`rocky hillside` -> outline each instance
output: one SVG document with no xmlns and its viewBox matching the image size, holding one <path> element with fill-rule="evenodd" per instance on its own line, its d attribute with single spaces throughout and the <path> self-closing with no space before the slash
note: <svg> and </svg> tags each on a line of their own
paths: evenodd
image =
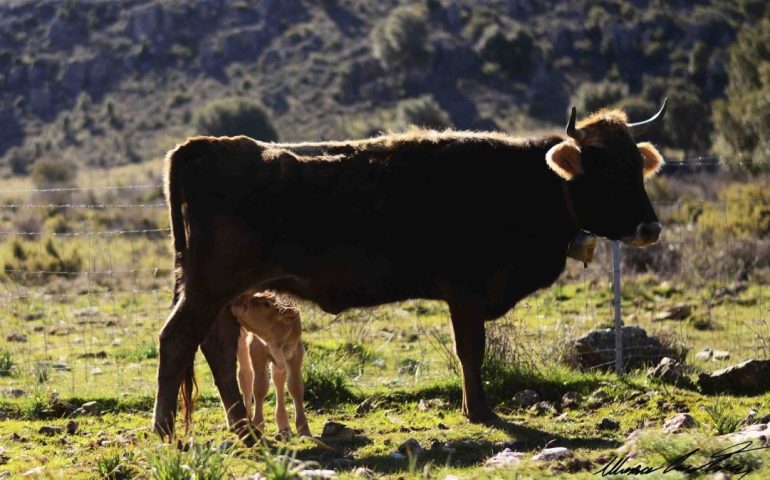
<svg viewBox="0 0 770 480">
<path fill-rule="evenodd" d="M 23 174 L 41 156 L 93 167 L 135 162 L 157 157 L 180 138 L 196 132 L 195 115 L 210 100 L 223 97 L 251 98 L 264 106 L 281 140 L 306 140 L 366 135 L 403 124 L 403 101 L 426 95 L 456 128 L 520 131 L 548 128 L 564 122 L 566 108 L 572 101 L 585 110 L 619 102 L 633 114 L 648 114 L 666 93 L 674 99 L 669 122 L 684 121 L 688 129 L 674 129 L 657 140 L 684 151 L 706 151 L 710 146 L 708 124 L 693 136 L 692 118 L 709 124 L 711 100 L 722 96 L 726 83 L 726 51 L 741 26 L 755 22 L 766 2 L 608 0 L 564 2 L 548 0 L 421 1 L 293 0 L 230 1 L 220 0 L 171 1 L 121 0 L 107 2 L 69 1 L 13 1 L 0 4 L 0 159 L 8 174 Z"/>
</svg>

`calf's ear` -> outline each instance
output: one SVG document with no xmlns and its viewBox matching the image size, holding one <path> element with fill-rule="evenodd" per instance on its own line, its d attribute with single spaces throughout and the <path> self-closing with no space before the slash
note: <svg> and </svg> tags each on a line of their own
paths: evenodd
<svg viewBox="0 0 770 480">
<path fill-rule="evenodd" d="M 642 155 L 643 161 L 643 172 L 645 177 L 649 177 L 659 172 L 659 171 L 665 163 L 663 157 L 655 147 L 650 142 L 643 142 L 636 145 Z"/>
<path fill-rule="evenodd" d="M 241 295 L 232 302 L 230 306 L 232 314 L 238 317 L 244 315 L 248 309 L 249 302 L 251 295 L 243 294 L 245 295 Z"/>
<path fill-rule="evenodd" d="M 581 161 L 581 152 L 579 146 L 571 139 L 562 142 L 550 148 L 546 154 L 546 161 L 549 167 L 560 176 L 566 180 L 570 180 L 583 172 Z"/>
</svg>

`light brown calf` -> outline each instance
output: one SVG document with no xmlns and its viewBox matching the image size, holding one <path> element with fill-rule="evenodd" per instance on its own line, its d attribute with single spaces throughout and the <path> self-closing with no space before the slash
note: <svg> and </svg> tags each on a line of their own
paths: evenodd
<svg viewBox="0 0 770 480">
<path fill-rule="evenodd" d="M 305 351 L 301 339 L 301 323 L 299 310 L 294 302 L 288 297 L 272 291 L 264 291 L 253 295 L 248 294 L 240 296 L 231 306 L 232 312 L 242 326 L 238 346 L 238 377 L 248 416 L 260 430 L 264 431 L 264 423 L 263 405 L 269 389 L 268 363 L 272 362 L 272 378 L 275 386 L 276 408 L 275 418 L 280 433 L 289 435 L 291 431 L 286 410 L 284 387 L 287 386 L 295 407 L 295 426 L 299 435 L 311 436 L 303 404 L 304 387 L 301 373 L 301 369 Z M 254 400 L 255 412 L 253 416 L 251 412 L 252 396 Z"/>
</svg>

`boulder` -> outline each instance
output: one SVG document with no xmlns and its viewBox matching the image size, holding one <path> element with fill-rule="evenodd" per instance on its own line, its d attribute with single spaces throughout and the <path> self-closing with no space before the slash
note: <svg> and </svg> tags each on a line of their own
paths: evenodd
<svg viewBox="0 0 770 480">
<path fill-rule="evenodd" d="M 723 438 L 734 444 L 740 443 L 748 441 L 756 442 L 761 446 L 765 447 L 770 446 L 770 424 L 765 423 L 761 423 L 748 426 L 739 431 L 720 436 L 719 438 Z"/>
<path fill-rule="evenodd" d="M 488 458 L 484 465 L 494 468 L 501 468 L 515 465 L 522 461 L 525 455 L 523 452 L 515 452 L 508 448 L 505 449 L 492 457 Z"/>
<path fill-rule="evenodd" d="M 657 366 L 648 369 L 648 376 L 659 380 L 664 383 L 674 385 L 678 385 L 682 386 L 687 385 L 691 385 L 691 381 L 686 375 L 685 367 L 680 363 L 673 359 L 668 357 L 664 357 Z"/>
<path fill-rule="evenodd" d="M 516 393 L 512 398 L 511 403 L 513 406 L 521 408 L 528 408 L 533 405 L 540 401 L 539 395 L 533 390 L 528 389 Z"/>
<path fill-rule="evenodd" d="M 770 391 L 770 360 L 756 360 L 750 359 L 741 363 L 710 373 L 700 373 L 697 383 L 702 392 L 711 394 L 718 393 L 753 394 L 758 394 Z"/>
<path fill-rule="evenodd" d="M 568 448 L 564 447 L 553 447 L 544 449 L 539 453 L 533 456 L 531 460 L 538 461 L 552 461 L 570 457 L 574 454 Z"/>
<path fill-rule="evenodd" d="M 658 364 L 663 357 L 670 357 L 681 361 L 686 352 L 664 345 L 658 337 L 649 334 L 642 328 L 635 326 L 622 326 L 623 358 L 625 368 L 632 369 L 646 367 Z M 573 342 L 572 346 L 574 353 L 572 358 L 578 367 L 586 369 L 610 369 L 615 367 L 615 331 L 611 327 L 591 332 Z"/>
<path fill-rule="evenodd" d="M 582 396 L 579 392 L 571 391 L 565 393 L 562 398 L 561 402 L 562 408 L 573 408 L 578 407 L 583 400 Z"/>
<path fill-rule="evenodd" d="M 682 432 L 683 430 L 698 427 L 698 422 L 688 413 L 678 413 L 664 423 L 663 428 L 664 432 L 673 434 Z"/>
<path fill-rule="evenodd" d="M 667 308 L 655 315 L 654 319 L 655 321 L 674 320 L 685 320 L 691 315 L 692 311 L 692 306 L 688 304 L 682 303 Z"/>
</svg>

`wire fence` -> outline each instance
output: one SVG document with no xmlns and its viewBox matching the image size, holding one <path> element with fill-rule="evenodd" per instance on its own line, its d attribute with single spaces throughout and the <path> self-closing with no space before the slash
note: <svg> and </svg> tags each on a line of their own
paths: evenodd
<svg viewBox="0 0 770 480">
<path fill-rule="evenodd" d="M 152 395 L 157 364 L 157 336 L 170 307 L 172 257 L 166 208 L 157 183 L 121 186 L 11 190 L 0 191 L 0 257 L 4 265 L 0 282 L 0 396 L 19 396 L 49 389 L 74 397 Z M 643 342 L 638 330 L 630 328 L 622 346 L 627 367 L 658 356 L 662 350 L 683 355 L 694 366 L 708 371 L 747 358 L 770 358 L 770 301 L 767 284 L 770 277 L 770 244 L 760 235 L 747 235 L 744 230 L 762 232 L 763 215 L 745 219 L 735 205 L 739 200 L 663 200 L 654 203 L 665 226 L 662 241 L 649 250 L 622 249 L 623 286 L 619 293 L 625 326 L 641 328 L 660 339 L 660 349 Z M 356 386 L 412 386 L 458 374 L 459 367 L 452 351 L 448 309 L 440 302 L 413 300 L 371 309 L 355 309 L 333 317 L 311 304 L 302 303 L 303 330 L 310 358 L 333 359 Z M 559 361 L 596 368 L 614 367 L 615 337 L 600 330 L 613 327 L 612 263 L 611 244 L 599 241 L 594 260 L 587 267 L 571 261 L 557 284 L 526 298 L 502 319 L 490 325 L 490 353 L 537 368 Z M 707 361 L 696 362 L 695 353 L 707 348 L 713 353 Z M 581 342 L 590 352 L 581 351 L 573 341 L 595 331 Z M 201 364 L 197 370 L 206 377 L 208 370 Z M 213 387 L 203 380 L 204 391 Z"/>
</svg>

